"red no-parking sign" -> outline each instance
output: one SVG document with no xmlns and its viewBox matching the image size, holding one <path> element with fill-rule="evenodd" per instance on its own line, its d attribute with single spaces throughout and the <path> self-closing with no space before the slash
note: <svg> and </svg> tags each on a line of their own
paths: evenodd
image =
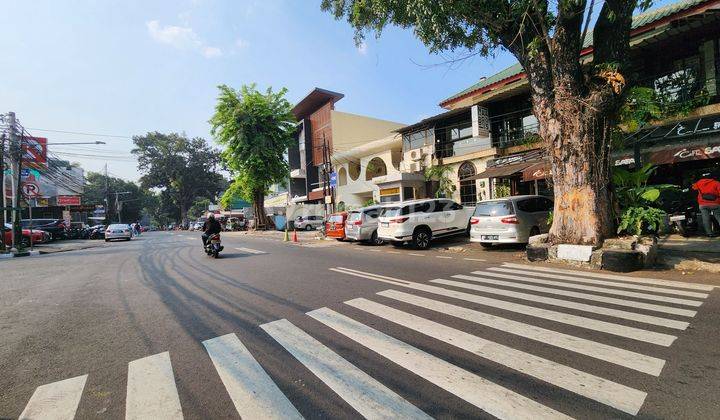
<svg viewBox="0 0 720 420">
<path fill-rule="evenodd" d="M 24 197 L 29 198 L 36 198 L 40 196 L 40 189 L 39 185 L 35 182 L 31 181 L 26 181 L 21 184 L 21 190 Z"/>
</svg>

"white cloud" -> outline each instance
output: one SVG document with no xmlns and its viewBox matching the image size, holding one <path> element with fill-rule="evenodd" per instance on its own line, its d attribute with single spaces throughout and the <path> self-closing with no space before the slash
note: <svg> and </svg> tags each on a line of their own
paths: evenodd
<svg viewBox="0 0 720 420">
<path fill-rule="evenodd" d="M 239 38 L 237 38 L 235 42 L 235 46 L 239 49 L 243 49 L 248 47 L 249 46 L 249 42 L 243 39 Z"/>
<path fill-rule="evenodd" d="M 366 55 L 367 53 L 367 44 L 364 42 L 360 42 L 362 43 L 358 46 L 357 47 L 358 52 L 362 55 Z"/>
<path fill-rule="evenodd" d="M 146 22 L 146 26 L 149 34 L 153 40 L 161 44 L 169 45 L 180 50 L 186 50 L 197 51 L 207 58 L 214 58 L 222 55 L 222 51 L 219 47 L 208 46 L 203 43 L 192 28 L 188 26 L 179 26 L 167 25 L 163 26 L 156 20 Z"/>
<path fill-rule="evenodd" d="M 207 46 L 202 48 L 202 54 L 207 58 L 214 58 L 219 57 L 223 54 L 221 49 L 217 47 L 213 47 Z"/>
</svg>

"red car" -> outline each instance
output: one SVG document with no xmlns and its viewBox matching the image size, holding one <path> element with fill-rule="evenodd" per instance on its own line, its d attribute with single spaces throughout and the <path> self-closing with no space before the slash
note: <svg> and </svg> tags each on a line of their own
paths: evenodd
<svg viewBox="0 0 720 420">
<path fill-rule="evenodd" d="M 50 239 L 50 235 L 46 232 L 41 230 L 33 229 L 32 231 L 29 229 L 22 229 L 22 241 L 21 245 L 24 247 L 30 247 L 31 233 L 32 235 L 32 243 L 37 244 L 48 242 Z M 2 230 L 3 230 L 2 234 L 4 243 L 8 247 L 12 245 L 12 225 L 6 223 Z"/>
<path fill-rule="evenodd" d="M 330 215 L 325 225 L 326 236 L 341 241 L 345 239 L 345 224 L 348 214 L 347 212 L 341 212 Z"/>
</svg>

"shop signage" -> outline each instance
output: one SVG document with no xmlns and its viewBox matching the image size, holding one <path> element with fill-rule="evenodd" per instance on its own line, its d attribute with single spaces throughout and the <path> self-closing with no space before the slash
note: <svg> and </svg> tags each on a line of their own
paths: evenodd
<svg viewBox="0 0 720 420">
<path fill-rule="evenodd" d="M 81 197 L 78 195 L 72 196 L 74 195 L 59 195 L 61 196 L 57 196 L 57 205 L 60 206 L 77 206 L 81 205 Z"/>
<path fill-rule="evenodd" d="M 337 172 L 332 172 L 330 175 L 329 180 L 329 184 L 331 188 L 336 188 L 337 186 Z"/>
<path fill-rule="evenodd" d="M 720 144 L 711 144 L 706 146 L 678 147 L 670 147 L 665 149 L 649 152 L 643 152 L 641 161 L 644 163 L 661 164 L 668 164 L 680 162 L 700 160 L 715 159 L 720 158 Z M 613 162 L 615 166 L 631 165 L 635 163 L 634 157 L 625 155 L 618 158 Z"/>
<path fill-rule="evenodd" d="M 539 162 L 523 170 L 523 181 L 529 181 L 540 180 L 545 179 L 551 177 L 551 173 L 550 162 Z"/>
<path fill-rule="evenodd" d="M 380 189 L 379 193 L 381 197 L 382 196 L 395 195 L 400 194 L 400 190 L 399 186 L 394 188 Z"/>
<path fill-rule="evenodd" d="M 22 165 L 34 168 L 47 168 L 47 138 L 35 137 L 23 137 L 21 145 L 23 154 L 22 157 Z"/>
</svg>

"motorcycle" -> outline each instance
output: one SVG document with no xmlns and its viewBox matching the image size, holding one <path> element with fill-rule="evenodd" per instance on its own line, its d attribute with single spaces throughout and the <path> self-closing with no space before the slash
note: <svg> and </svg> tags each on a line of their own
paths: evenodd
<svg viewBox="0 0 720 420">
<path fill-rule="evenodd" d="M 668 201 L 668 208 L 665 209 L 668 214 L 669 224 L 671 230 L 685 237 L 705 234 L 705 228 L 702 224 L 699 207 L 696 198 L 696 194 L 688 188 L 681 190 L 679 195 Z M 720 227 L 715 218 L 711 218 L 712 232 L 720 232 Z"/>
<path fill-rule="evenodd" d="M 205 247 L 205 251 L 207 255 L 214 258 L 218 258 L 220 253 L 224 248 L 221 244 L 220 234 L 216 233 L 211 235 L 208 239 Z"/>
</svg>

